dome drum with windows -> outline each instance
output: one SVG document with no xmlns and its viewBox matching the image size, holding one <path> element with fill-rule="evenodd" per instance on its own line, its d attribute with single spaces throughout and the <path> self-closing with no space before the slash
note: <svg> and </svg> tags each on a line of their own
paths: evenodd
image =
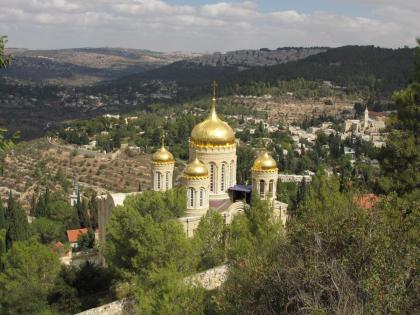
<svg viewBox="0 0 420 315">
<path fill-rule="evenodd" d="M 252 169 L 253 172 L 278 172 L 278 169 L 276 161 L 269 155 L 267 151 L 266 151 L 258 157 L 254 162 Z"/>
</svg>

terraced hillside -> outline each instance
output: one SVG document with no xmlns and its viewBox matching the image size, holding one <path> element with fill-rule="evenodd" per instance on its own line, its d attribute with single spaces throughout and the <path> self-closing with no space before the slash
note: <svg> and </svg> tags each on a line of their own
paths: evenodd
<svg viewBox="0 0 420 315">
<path fill-rule="evenodd" d="M 150 156 L 146 154 L 128 155 L 123 151 L 117 152 L 112 154 L 94 153 L 90 151 L 79 149 L 75 146 L 67 145 L 42 138 L 37 140 L 21 143 L 11 152 L 4 157 L 4 163 L 3 176 L 0 176 L 0 197 L 5 201 L 10 189 L 19 198 L 23 205 L 28 208 L 33 194 L 37 187 L 45 187 L 46 183 L 53 189 L 61 189 L 64 178 L 70 183 L 76 177 L 82 189 L 93 189 L 99 194 L 106 190 L 116 192 L 125 192 L 138 191 L 140 183 L 142 189 L 147 189 L 150 185 L 149 166 Z M 66 192 L 70 192 L 70 184 Z"/>
</svg>

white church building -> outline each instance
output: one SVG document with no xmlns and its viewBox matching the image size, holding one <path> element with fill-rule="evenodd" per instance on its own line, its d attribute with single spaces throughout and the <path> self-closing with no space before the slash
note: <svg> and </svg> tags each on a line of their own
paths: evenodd
<svg viewBox="0 0 420 315">
<path fill-rule="evenodd" d="M 189 161 L 181 174 L 181 183 L 185 187 L 187 196 L 186 215 L 178 219 L 184 228 L 187 235 L 192 236 L 201 219 L 211 207 L 224 217 L 226 225 L 230 223 L 235 215 L 242 212 L 250 200 L 252 192 L 261 199 L 269 201 L 273 207 L 276 217 L 284 223 L 287 219 L 287 204 L 276 201 L 276 194 L 277 182 L 279 177 L 277 163 L 267 151 L 263 151 L 254 162 L 252 169 L 252 186 L 238 185 L 236 181 L 237 156 L 236 152 L 237 142 L 233 129 L 225 122 L 219 118 L 216 109 L 216 84 L 213 83 L 213 94 L 209 116 L 193 128 L 189 140 Z M 175 161 L 174 157 L 162 142 L 162 147 L 153 154 L 151 163 L 152 189 L 156 191 L 165 191 L 173 188 L 173 177 Z M 102 244 L 106 241 L 106 226 L 111 215 L 113 207 L 124 204 L 125 197 L 138 193 L 128 194 L 109 194 L 98 197 L 99 221 L 99 239 Z"/>
</svg>

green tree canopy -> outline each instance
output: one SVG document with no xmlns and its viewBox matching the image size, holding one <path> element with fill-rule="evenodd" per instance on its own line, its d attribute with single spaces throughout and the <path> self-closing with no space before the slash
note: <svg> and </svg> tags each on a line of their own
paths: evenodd
<svg viewBox="0 0 420 315">
<path fill-rule="evenodd" d="M 357 314 L 365 313 L 384 314 L 408 314 L 416 311 L 416 295 L 420 287 L 416 281 L 417 274 L 415 261 L 419 258 L 417 248 L 419 244 L 418 226 L 420 211 L 419 203 L 402 201 L 394 196 L 386 198 L 372 210 L 360 209 L 352 203 L 353 197 L 349 192 L 340 192 L 338 180 L 319 175 L 311 185 L 297 217 L 289 221 L 285 237 L 276 237 L 267 251 L 251 251 L 252 255 L 237 251 L 238 262 L 231 267 L 229 276 L 216 299 L 218 314 Z M 242 244 L 247 244 L 251 238 L 251 228 L 248 233 L 242 231 Z M 238 230 L 237 221 L 232 223 L 232 229 Z"/>
<path fill-rule="evenodd" d="M 149 215 L 155 220 L 160 222 L 177 217 L 182 216 L 186 210 L 186 195 L 184 189 L 174 189 L 164 192 L 160 192 L 146 191 L 139 195 L 133 196 L 129 196 L 125 201 L 124 206 L 136 209 L 142 216 Z"/>
<path fill-rule="evenodd" d="M 199 269 L 204 270 L 212 268 L 222 264 L 225 259 L 225 226 L 224 219 L 221 214 L 220 214 L 214 210 L 210 209 L 200 221 L 198 227 L 194 232 L 194 240 L 197 244 L 200 255 Z"/>
<path fill-rule="evenodd" d="M 57 256 L 47 247 L 38 243 L 34 238 L 23 242 L 15 242 L 12 247 L 5 256 L 4 261 L 5 270 L 0 275 L 0 312 L 3 314 L 39 314 L 44 310 L 48 309 L 47 298 L 53 287 L 60 268 L 60 264 Z"/>
<path fill-rule="evenodd" d="M 380 155 L 381 166 L 385 176 L 379 181 L 379 185 L 385 193 L 395 191 L 400 195 L 407 194 L 413 200 L 420 198 L 420 140 L 419 142 L 420 131 L 420 46 L 415 49 L 414 70 L 414 75 L 413 82 L 404 89 L 394 94 L 394 97 L 397 104 L 397 115 L 391 118 L 389 126 L 392 130 L 388 137 L 387 142 Z"/>
<path fill-rule="evenodd" d="M 150 215 L 142 216 L 137 209 L 127 206 L 122 207 L 118 206 L 114 210 L 108 225 L 107 241 L 105 251 L 105 256 L 110 266 L 116 269 L 119 274 L 124 277 L 136 276 L 142 279 L 147 279 L 148 273 L 156 268 L 174 266 L 174 269 L 182 273 L 188 273 L 195 269 L 197 259 L 193 253 L 193 248 L 192 243 L 186 236 L 180 223 L 173 220 L 158 222 L 154 220 Z"/>
<path fill-rule="evenodd" d="M 49 244 L 55 241 L 64 241 L 64 227 L 62 223 L 51 220 L 47 218 L 37 218 L 30 226 L 33 235 L 37 236 L 40 242 L 44 244 Z"/>
<path fill-rule="evenodd" d="M 198 262 L 198 255 L 193 241 L 187 237 L 180 223 L 173 219 L 173 211 L 164 212 L 159 205 L 166 206 L 160 199 L 163 194 L 143 194 L 131 198 L 124 205 L 115 207 L 108 225 L 107 241 L 104 252 L 108 264 L 119 276 L 125 282 L 129 283 L 129 292 L 135 299 L 138 312 L 144 314 L 163 314 L 184 312 L 188 314 L 200 314 L 202 307 L 202 290 L 197 288 L 190 288 L 184 282 L 183 278 L 196 270 Z M 147 195 L 155 199 L 145 206 L 140 203 Z"/>
</svg>

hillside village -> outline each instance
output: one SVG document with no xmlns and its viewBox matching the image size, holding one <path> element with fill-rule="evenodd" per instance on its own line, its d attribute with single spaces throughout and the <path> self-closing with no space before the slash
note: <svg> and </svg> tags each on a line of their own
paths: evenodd
<svg viewBox="0 0 420 315">
<path fill-rule="evenodd" d="M 67 180 L 71 181 L 76 177 L 81 185 L 95 190 L 99 193 L 104 189 L 115 192 L 136 191 L 140 185 L 145 189 L 150 186 L 149 171 L 146 161 L 150 158 L 149 154 L 156 145 L 148 145 L 140 139 L 155 136 L 144 132 L 138 124 L 143 114 L 134 115 L 104 114 L 101 119 L 106 122 L 103 128 L 88 136 L 84 140 L 79 137 L 86 133 L 86 129 L 70 125 L 61 131 L 61 139 L 54 136 L 38 144 L 34 143 L 25 145 L 29 148 L 21 148 L 5 158 L 4 172 L 5 176 L 0 184 L 2 197 L 6 198 L 10 187 L 18 194 L 26 192 L 21 201 L 26 208 L 29 204 L 30 196 L 26 190 L 37 181 L 32 175 L 39 171 L 49 173 L 59 169 L 66 174 Z M 356 156 L 355 148 L 351 146 L 358 139 L 371 143 L 376 148 L 382 147 L 386 141 L 385 124 L 386 114 L 366 111 L 360 120 L 345 118 L 355 116 L 351 105 L 335 106 L 333 111 L 328 111 L 331 107 L 324 104 L 308 106 L 307 111 L 303 105 L 299 111 L 293 111 L 285 107 L 279 110 L 274 106 L 255 106 L 259 98 L 245 98 L 253 101 L 252 105 L 246 105 L 248 114 L 226 114 L 225 118 L 233 123 L 242 146 L 272 144 L 278 132 L 288 136 L 292 144 L 283 143 L 282 155 L 292 154 L 300 157 L 313 148 L 319 135 L 335 136 L 347 144 L 342 147 L 344 155 L 350 157 L 351 164 L 355 162 Z M 315 126 L 304 128 L 296 124 L 310 113 L 314 114 L 314 107 L 326 118 Z M 134 128 L 137 137 L 122 137 L 119 144 L 112 147 L 106 145 L 115 135 L 121 124 L 128 130 Z M 206 110 L 198 107 L 183 109 L 183 115 L 200 118 Z M 177 115 L 173 113 L 163 117 L 165 121 L 173 121 Z M 243 100 L 244 96 L 231 99 L 221 99 L 221 103 L 231 102 L 235 103 L 237 98 Z M 277 119 L 279 111 L 283 111 L 290 119 Z M 88 100 L 100 104 L 103 100 L 95 99 L 91 95 Z M 313 175 L 316 169 L 308 169 L 304 173 Z M 22 165 L 22 157 L 28 153 L 30 154 Z M 269 97 L 263 97 L 262 102 L 273 100 Z M 323 149 L 330 150 L 329 145 L 324 143 Z M 127 174 L 121 173 L 117 169 L 128 170 Z M 328 117 L 335 117 L 335 122 L 328 121 Z M 40 158 L 46 162 L 40 163 Z M 64 101 L 67 96 L 62 95 Z M 75 133 L 80 136 L 74 138 Z M 19 171 L 15 170 L 19 164 Z"/>
</svg>

